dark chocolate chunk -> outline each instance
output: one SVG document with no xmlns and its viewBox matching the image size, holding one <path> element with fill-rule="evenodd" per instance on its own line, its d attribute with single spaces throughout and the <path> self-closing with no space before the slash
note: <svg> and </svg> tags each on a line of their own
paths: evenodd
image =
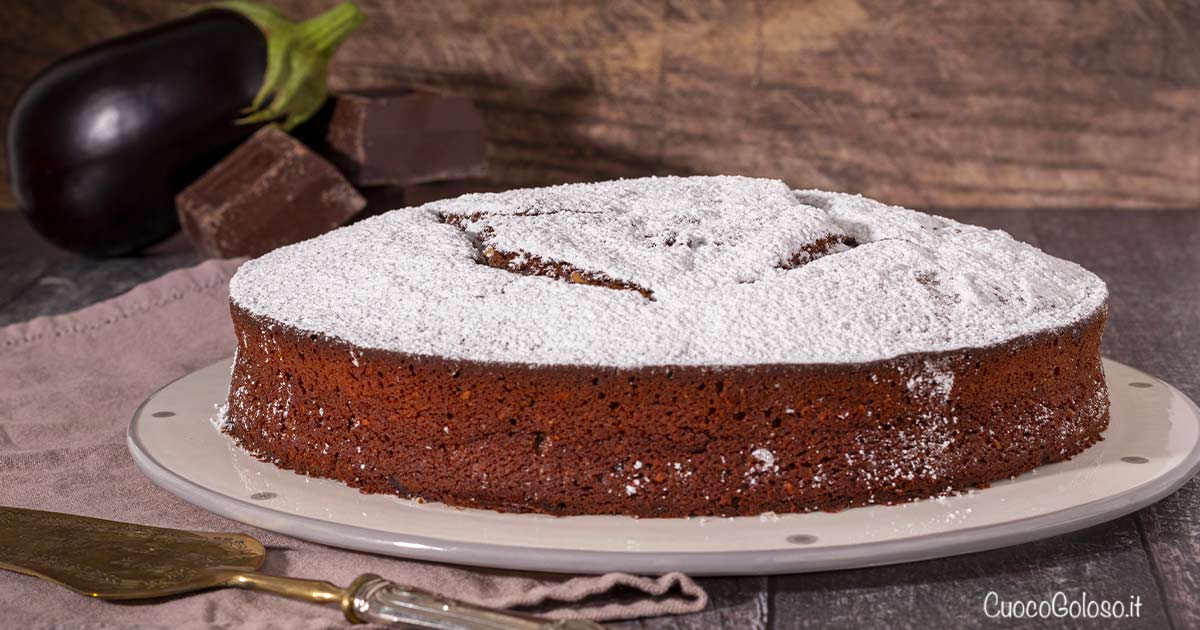
<svg viewBox="0 0 1200 630">
<path fill-rule="evenodd" d="M 322 148 L 357 186 L 402 185 L 433 181 L 482 177 L 487 173 L 486 137 L 483 118 L 471 101 L 463 97 L 407 92 L 359 92 L 343 94 L 334 97 Z"/>
<path fill-rule="evenodd" d="M 365 206 L 365 200 L 329 162 L 277 127 L 269 126 L 259 131 L 178 195 L 176 201 L 181 225 L 198 252 L 211 257 L 258 256 L 279 247 L 317 236 L 343 224 Z"/>
</svg>

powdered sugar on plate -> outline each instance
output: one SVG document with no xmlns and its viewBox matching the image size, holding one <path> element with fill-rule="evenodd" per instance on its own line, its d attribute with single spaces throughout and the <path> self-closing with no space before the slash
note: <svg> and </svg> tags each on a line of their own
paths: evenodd
<svg viewBox="0 0 1200 630">
<path fill-rule="evenodd" d="M 780 181 L 723 176 L 649 178 L 472 195 L 394 211 L 270 253 L 243 265 L 231 282 L 232 301 L 253 314 L 364 347 L 474 361 L 628 367 L 659 365 L 725 365 L 864 362 L 902 355 L 990 345 L 1077 322 L 1103 306 L 1108 293 L 1101 279 L 1075 264 L 1048 255 L 1005 234 L 845 194 L 790 190 Z M 549 277 L 519 273 L 519 266 L 535 258 L 645 290 L 640 292 Z M 511 254 L 510 268 L 488 266 L 483 247 Z"/>
</svg>

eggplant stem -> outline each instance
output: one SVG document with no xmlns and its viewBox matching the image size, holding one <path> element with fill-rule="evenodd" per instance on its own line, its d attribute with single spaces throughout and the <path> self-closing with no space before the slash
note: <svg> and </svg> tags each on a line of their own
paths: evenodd
<svg viewBox="0 0 1200 630">
<path fill-rule="evenodd" d="M 345 38 L 363 21 L 364 17 L 353 3 L 345 2 L 316 17 L 300 23 L 297 28 L 303 38 L 314 49 L 331 55 Z"/>
<path fill-rule="evenodd" d="M 339 45 L 366 18 L 353 3 L 344 2 L 313 18 L 300 22 L 291 21 L 272 7 L 245 0 L 223 0 L 208 6 L 237 12 L 257 26 L 262 32 L 267 44 L 267 61 L 262 84 L 243 117 L 236 120 L 237 124 L 254 124 L 277 120 L 286 131 L 302 123 L 319 110 L 327 95 L 328 62 Z"/>
</svg>

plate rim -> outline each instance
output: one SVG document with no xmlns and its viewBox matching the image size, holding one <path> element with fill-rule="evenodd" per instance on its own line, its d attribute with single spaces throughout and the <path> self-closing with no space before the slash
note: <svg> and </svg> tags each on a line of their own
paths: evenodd
<svg viewBox="0 0 1200 630">
<path fill-rule="evenodd" d="M 1174 493 L 1200 472 L 1200 438 L 1178 464 L 1146 482 L 1125 491 L 1054 512 L 1014 520 L 892 540 L 807 548 L 798 546 L 762 550 L 676 551 L 622 551 L 578 550 L 454 541 L 334 522 L 283 511 L 212 490 L 168 468 L 148 451 L 136 433 L 145 408 L 159 393 L 191 375 L 231 360 L 229 356 L 180 376 L 155 390 L 136 408 L 126 431 L 127 448 L 138 469 L 152 482 L 185 501 L 219 515 L 258 528 L 334 547 L 411 559 L 480 567 L 573 574 L 684 572 L 694 576 L 791 574 L 890 565 L 992 550 L 1077 531 L 1131 514 Z M 1200 405 L 1171 384 L 1124 363 L 1103 356 L 1103 361 L 1126 368 L 1167 388 L 1172 395 L 1185 401 L 1200 426 Z"/>
</svg>

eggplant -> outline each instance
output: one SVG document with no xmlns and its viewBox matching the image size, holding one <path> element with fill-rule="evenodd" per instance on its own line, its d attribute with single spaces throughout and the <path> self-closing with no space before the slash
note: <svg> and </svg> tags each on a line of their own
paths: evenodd
<svg viewBox="0 0 1200 630">
<path fill-rule="evenodd" d="M 94 257 L 133 253 L 174 233 L 179 225 L 173 197 L 264 123 L 276 122 L 288 130 L 313 114 L 325 100 L 327 63 L 339 43 L 364 19 L 354 6 L 346 2 L 309 21 L 294 23 L 267 6 L 233 0 L 219 3 L 184 18 L 92 47 L 59 61 L 38 75 L 24 90 L 12 110 L 6 136 L 10 178 L 17 204 L 37 232 L 62 248 Z"/>
</svg>

